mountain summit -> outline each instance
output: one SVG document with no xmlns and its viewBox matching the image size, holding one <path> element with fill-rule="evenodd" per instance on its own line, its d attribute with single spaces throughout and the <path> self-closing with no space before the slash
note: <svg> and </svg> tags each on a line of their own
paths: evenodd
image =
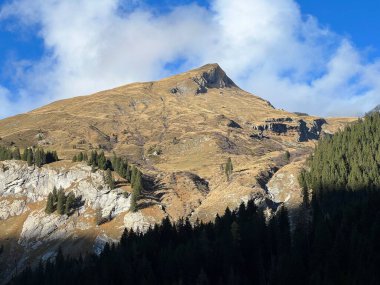
<svg viewBox="0 0 380 285">
<path fill-rule="evenodd" d="M 213 88 L 226 88 L 237 87 L 235 83 L 230 79 L 218 64 L 207 64 L 197 69 L 175 76 L 169 78 L 166 80 L 173 80 L 176 82 L 176 86 L 171 89 L 171 93 L 178 93 L 182 94 L 187 93 L 191 93 L 195 94 L 206 93 L 208 89 Z"/>
<path fill-rule="evenodd" d="M 33 145 L 56 148 L 64 153 L 70 155 L 74 154 L 73 147 L 80 143 L 81 148 L 88 150 L 98 148 L 127 151 L 133 145 L 139 149 L 146 143 L 151 142 L 160 143 L 175 136 L 180 136 L 184 128 L 178 126 L 184 125 L 195 132 L 201 131 L 198 124 L 204 124 L 203 130 L 212 129 L 216 119 L 223 117 L 232 119 L 238 115 L 249 123 L 259 120 L 265 120 L 269 117 L 285 116 L 286 112 L 275 110 L 269 102 L 242 90 L 228 77 L 218 64 L 208 64 L 199 68 L 154 82 L 136 83 L 130 84 L 94 94 L 58 101 L 30 112 L 0 121 L 0 136 L 4 145 L 18 145 L 22 147 Z"/>
</svg>

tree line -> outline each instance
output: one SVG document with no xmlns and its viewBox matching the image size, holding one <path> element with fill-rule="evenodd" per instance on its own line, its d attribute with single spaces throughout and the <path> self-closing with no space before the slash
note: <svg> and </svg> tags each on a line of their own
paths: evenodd
<svg viewBox="0 0 380 285">
<path fill-rule="evenodd" d="M 42 165 L 54 162 L 59 160 L 58 155 L 56 151 L 46 151 L 41 148 L 25 148 L 21 154 L 19 147 L 8 147 L 0 146 L 0 161 L 9 160 L 22 160 L 27 162 L 29 166 L 35 165 L 40 168 Z"/>
</svg>

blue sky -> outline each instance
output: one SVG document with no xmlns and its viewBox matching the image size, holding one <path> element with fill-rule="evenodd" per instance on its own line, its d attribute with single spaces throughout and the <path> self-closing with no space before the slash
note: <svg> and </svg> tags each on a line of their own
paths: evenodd
<svg viewBox="0 0 380 285">
<path fill-rule="evenodd" d="M 30 110 L 54 100 L 86 94 L 131 82 L 157 79 L 211 62 L 218 62 L 241 87 L 271 101 L 278 108 L 327 116 L 343 116 L 360 115 L 380 102 L 380 85 L 377 81 L 380 71 L 380 16 L 380 4 L 374 0 L 353 1 L 301 0 L 249 0 L 179 1 L 103 0 L 99 1 L 81 0 L 56 1 L 48 0 L 0 0 L 0 118 Z"/>
<path fill-rule="evenodd" d="M 380 2 L 376 0 L 365 0 L 361 1 L 349 0 L 336 0 L 332 1 L 326 0 L 300 0 L 296 1 L 300 4 L 301 9 L 304 13 L 313 15 L 319 20 L 322 25 L 325 25 L 335 32 L 346 36 L 350 38 L 356 46 L 362 49 L 369 49 L 369 54 L 370 58 L 376 57 L 380 57 L 380 39 L 379 35 L 380 27 L 380 19 L 379 15 L 380 9 Z"/>
</svg>

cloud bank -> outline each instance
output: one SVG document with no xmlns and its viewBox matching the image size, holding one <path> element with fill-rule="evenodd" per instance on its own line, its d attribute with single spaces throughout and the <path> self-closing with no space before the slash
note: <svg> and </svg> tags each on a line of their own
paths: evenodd
<svg viewBox="0 0 380 285">
<path fill-rule="evenodd" d="M 209 9 L 196 5 L 176 6 L 167 13 L 161 14 L 138 1 L 130 1 L 131 9 L 120 9 L 128 4 L 115 0 L 90 1 L 80 0 L 57 1 L 51 0 L 15 0 L 1 7 L 0 22 L 15 21 L 20 29 L 31 29 L 43 40 L 45 52 L 40 60 L 26 64 L 14 60 L 10 66 L 16 76 L 17 88 L 13 98 L 6 89 L 0 86 L 0 117 L 26 111 L 54 100 L 86 94 L 132 82 L 153 80 L 208 63 L 217 62 L 240 87 L 270 101 L 278 108 L 326 116 L 350 116 L 360 115 L 380 103 L 380 60 L 368 61 L 366 53 L 358 49 L 347 39 L 321 26 L 314 17 L 303 15 L 294 0 L 239 0 L 235 1 L 221 0 L 212 1 Z"/>
</svg>

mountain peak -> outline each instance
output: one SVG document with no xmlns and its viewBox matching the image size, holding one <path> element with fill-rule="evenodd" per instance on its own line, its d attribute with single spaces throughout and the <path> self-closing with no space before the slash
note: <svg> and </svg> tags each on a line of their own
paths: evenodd
<svg viewBox="0 0 380 285">
<path fill-rule="evenodd" d="M 198 68 L 165 79 L 165 81 L 170 81 L 174 85 L 170 90 L 171 93 L 176 94 L 192 94 L 197 95 L 203 93 L 207 93 L 208 90 L 214 88 L 227 88 L 238 87 L 226 74 L 222 68 L 216 63 L 211 64 L 207 64 Z"/>
<path fill-rule="evenodd" d="M 193 70 L 193 72 L 198 72 L 200 76 L 204 81 L 206 85 L 206 87 L 211 88 L 237 87 L 237 85 L 230 79 L 222 68 L 216 63 L 212 63 L 214 64 L 207 64 L 197 69 Z"/>
</svg>

